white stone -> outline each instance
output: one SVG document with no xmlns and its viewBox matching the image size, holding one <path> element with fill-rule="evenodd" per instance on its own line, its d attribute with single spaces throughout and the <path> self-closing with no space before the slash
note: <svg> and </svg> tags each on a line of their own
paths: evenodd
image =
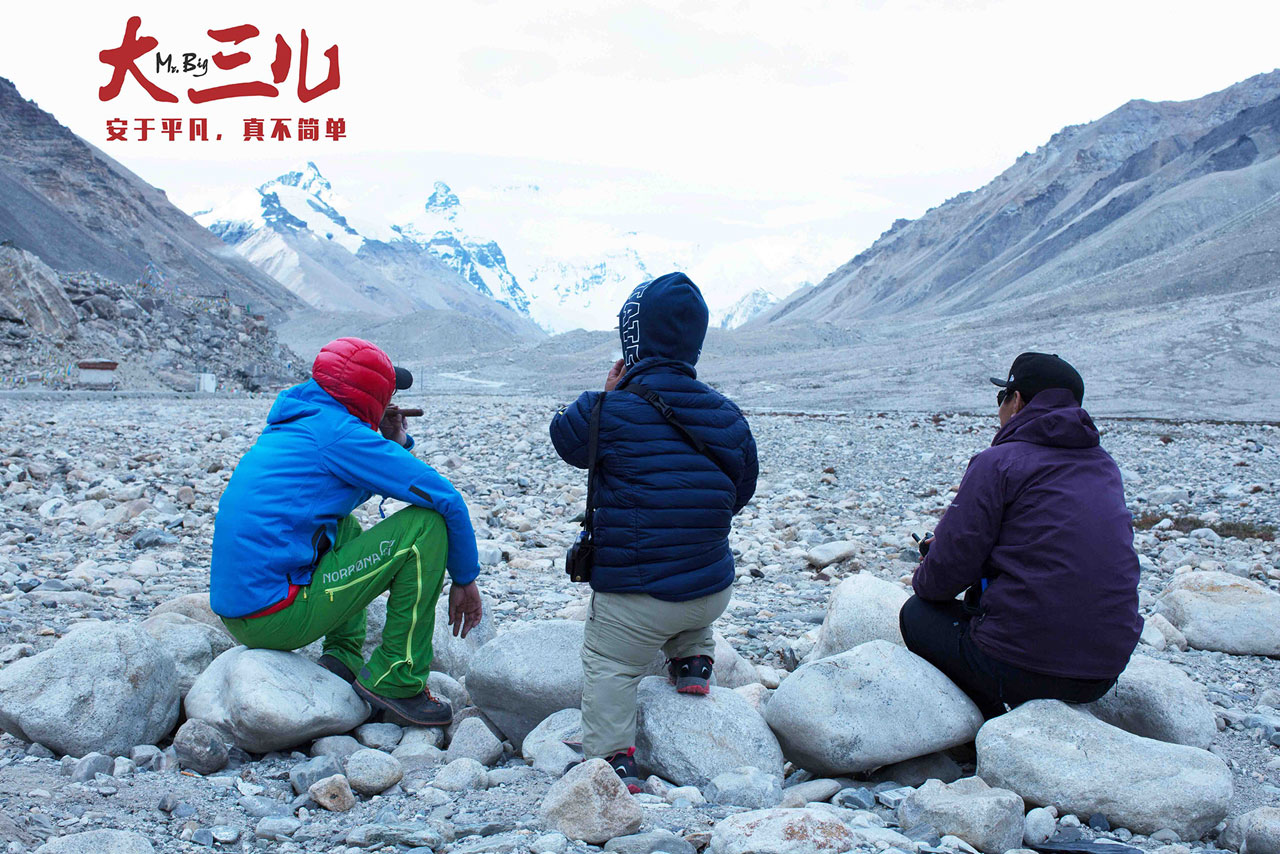
<svg viewBox="0 0 1280 854">
<path fill-rule="evenodd" d="M 842 581 L 833 594 L 815 646 L 808 660 L 815 660 L 844 652 L 864 643 L 876 640 L 884 640 L 900 645 L 904 644 L 899 625 L 899 613 L 910 594 L 900 585 L 880 579 L 865 570 Z"/>
<path fill-rule="evenodd" d="M 706 696 L 680 694 L 662 677 L 648 677 L 640 682 L 637 697 L 637 721 L 636 746 L 640 764 L 676 784 L 703 786 L 720 773 L 749 765 L 781 778 L 783 757 L 777 740 L 764 719 L 746 700 L 732 690 L 716 687 Z"/>
<path fill-rule="evenodd" d="M 276 650 L 248 649 L 240 645 L 220 655 L 189 690 L 185 701 L 187 716 L 204 720 L 222 730 L 236 746 L 253 753 L 264 753 L 294 746 L 322 736 L 345 733 L 362 723 L 370 711 L 344 680 L 298 654 Z"/>
<path fill-rule="evenodd" d="M 937 669 L 903 647 L 878 639 L 841 654 L 806 663 L 783 682 L 770 700 L 765 714 L 788 759 L 815 774 L 840 777 L 971 742 L 983 719 L 973 702 Z"/>
<path fill-rule="evenodd" d="M 133 624 L 90 623 L 75 628 L 47 651 L 16 661 L 0 670 L 0 728 L 28 742 L 40 743 L 58 753 L 80 756 L 96 751 L 112 755 L 127 755 L 133 746 L 157 743 L 173 730 L 179 713 L 178 675 L 172 660 L 149 634 Z"/>
<path fill-rule="evenodd" d="M 1009 790 L 991 787 L 979 777 L 966 777 L 949 784 L 931 779 L 906 797 L 896 810 L 900 826 L 907 832 L 924 825 L 932 826 L 939 834 L 949 834 L 960 838 L 985 854 L 1002 854 L 1021 845 L 1024 837 L 1024 805 L 1021 797 Z"/>
<path fill-rule="evenodd" d="M 762 809 L 777 806 L 782 799 L 781 776 L 765 772 L 758 768 L 747 766 L 723 772 L 715 776 L 705 787 L 704 795 L 709 802 L 753 809 Z"/>
<path fill-rule="evenodd" d="M 198 677 L 212 662 L 215 658 L 235 645 L 234 640 L 223 630 L 174 611 L 158 613 L 141 623 L 141 628 L 149 633 L 173 660 L 177 671 L 179 691 L 184 696 Z"/>
<path fill-rule="evenodd" d="M 569 838 L 597 845 L 604 843 L 615 837 L 635 833 L 643 821 L 643 812 L 622 781 L 607 762 L 602 759 L 593 759 L 576 766 L 551 786 L 544 799 L 540 812 L 543 821 L 549 828 L 559 831 Z"/>
<path fill-rule="evenodd" d="M 719 632 L 714 632 L 715 648 L 713 655 L 714 684 L 731 689 L 758 682 L 754 666 L 740 655 L 734 648 Z"/>
<path fill-rule="evenodd" d="M 752 683 L 733 690 L 747 700 L 757 712 L 763 716 L 769 700 L 773 692 L 761 683 Z"/>
<path fill-rule="evenodd" d="M 475 789 L 483 789 L 487 787 L 487 773 L 482 765 L 473 759 L 463 758 L 449 763 L 440 769 L 432 783 L 433 787 L 444 791 L 457 792 Z"/>
<path fill-rule="evenodd" d="M 312 783 L 308 789 L 309 796 L 321 807 L 332 812 L 344 812 L 356 806 L 357 800 L 346 777 L 339 774 L 327 777 Z"/>
<path fill-rule="evenodd" d="M 225 633 L 226 629 L 221 620 L 212 610 L 208 593 L 193 593 L 180 596 L 158 605 L 150 611 L 149 618 L 166 613 L 176 613 L 204 623 Z M 152 575 L 158 571 L 155 562 L 149 558 L 139 558 L 131 567 L 130 573 Z M 146 573 L 134 573 L 134 568 L 145 563 Z"/>
<path fill-rule="evenodd" d="M 108 829 L 102 829 L 75 833 L 50 840 L 36 849 L 36 854 L 153 854 L 154 848 L 151 842 L 144 836 L 128 831 Z"/>
<path fill-rule="evenodd" d="M 1225 652 L 1238 655 L 1280 656 L 1280 595 L 1253 581 L 1222 572 L 1189 572 L 1175 577 L 1158 601 L 1156 610 L 1182 632 L 1190 646 L 1199 649 Z"/>
<path fill-rule="evenodd" d="M 805 556 L 809 564 L 816 569 L 822 569 L 829 565 L 851 557 L 860 551 L 860 544 L 855 541 L 836 541 L 827 543 L 814 547 Z"/>
<path fill-rule="evenodd" d="M 399 782 L 404 776 L 403 766 L 396 758 L 385 752 L 370 748 L 364 748 L 353 753 L 345 762 L 345 775 L 350 786 L 354 791 L 370 796 L 379 794 Z"/>
<path fill-rule="evenodd" d="M 562 709 L 547 717 L 524 738 L 521 749 L 523 758 L 541 772 L 557 777 L 561 776 L 567 768 L 582 758 L 581 753 L 566 745 L 566 741 L 581 743 L 582 734 L 580 709 Z"/>
<path fill-rule="evenodd" d="M 470 758 L 486 766 L 493 766 L 502 756 L 502 743 L 478 716 L 463 720 L 453 734 L 445 758 L 450 762 L 462 758 Z"/>
<path fill-rule="evenodd" d="M 1198 839 L 1226 815 L 1233 790 L 1230 770 L 1220 758 L 1201 749 L 1142 738 L 1098 720 L 1084 711 L 1053 700 L 1034 700 L 986 723 L 977 736 L 978 774 L 990 784 L 1016 792 L 1032 805 L 1054 805 L 1061 811 L 1086 816 L 1102 812 L 1113 825 L 1146 835 L 1167 827 L 1186 840 Z"/>
<path fill-rule="evenodd" d="M 710 854 L 824 854 L 851 851 L 856 841 L 853 831 L 832 814 L 816 809 L 768 809 L 745 812 L 723 819 L 714 826 L 710 847 Z"/>
<path fill-rule="evenodd" d="M 1217 734 L 1216 717 L 1201 688 L 1176 666 L 1135 653 L 1113 688 L 1104 697 L 1083 707 L 1101 720 L 1140 736 L 1207 749 Z"/>
</svg>

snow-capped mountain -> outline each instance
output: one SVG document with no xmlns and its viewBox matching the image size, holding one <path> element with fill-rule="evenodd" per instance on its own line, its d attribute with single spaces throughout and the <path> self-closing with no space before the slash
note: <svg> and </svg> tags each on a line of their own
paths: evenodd
<svg viewBox="0 0 1280 854">
<path fill-rule="evenodd" d="M 197 220 L 315 309 L 394 315 L 425 309 L 448 309 L 484 319 L 515 335 L 536 335 L 540 332 L 516 299 L 510 289 L 498 297 L 474 269 L 480 263 L 470 259 L 493 256 L 454 237 L 453 241 L 413 229 L 381 228 L 361 222 L 358 229 L 343 212 L 350 203 L 336 192 L 313 162 L 303 169 L 286 173 L 232 199 L 229 203 L 194 214 Z M 454 266 L 459 259 L 472 266 Z M 506 271 L 498 250 L 499 267 Z"/>
<path fill-rule="evenodd" d="M 733 329 L 738 328 L 780 301 L 779 297 L 761 288 L 748 293 L 723 313 L 713 317 L 713 322 L 721 328 L 726 329 Z"/>
</svg>

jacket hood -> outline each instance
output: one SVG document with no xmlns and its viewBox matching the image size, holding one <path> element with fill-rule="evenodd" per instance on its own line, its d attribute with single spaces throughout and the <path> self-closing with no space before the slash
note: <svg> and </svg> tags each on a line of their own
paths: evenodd
<svg viewBox="0 0 1280 854">
<path fill-rule="evenodd" d="M 278 394 L 267 416 L 267 424 L 278 424 L 318 414 L 327 407 L 336 407 L 345 408 L 313 380 L 302 383 L 288 388 Z"/>
<path fill-rule="evenodd" d="M 1019 441 L 1046 446 L 1064 448 L 1091 448 L 1099 445 L 1099 434 L 1089 414 L 1077 404 L 1073 394 L 1065 389 L 1047 389 L 1040 392 L 995 435 L 992 446 L 1012 441 Z"/>
<path fill-rule="evenodd" d="M 324 390 L 354 415 L 373 429 L 377 428 L 397 386 L 396 373 L 387 354 L 375 345 L 361 339 L 348 337 L 336 339 L 323 347 L 312 365 L 312 379 Z"/>
<path fill-rule="evenodd" d="M 628 298 L 619 314 L 619 330 L 625 366 L 629 368 L 642 359 L 660 357 L 696 365 L 707 332 L 709 312 L 698 287 L 683 273 L 673 272 L 638 286 Z"/>
</svg>

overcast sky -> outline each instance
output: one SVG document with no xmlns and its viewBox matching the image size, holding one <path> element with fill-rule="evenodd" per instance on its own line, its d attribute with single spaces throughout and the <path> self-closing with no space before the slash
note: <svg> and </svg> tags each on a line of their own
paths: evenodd
<svg viewBox="0 0 1280 854">
<path fill-rule="evenodd" d="M 385 159 L 384 182 L 394 187 L 404 163 L 419 163 L 423 177 L 450 179 L 450 170 L 497 180 L 537 180 L 540 174 L 598 174 L 600 191 L 578 195 L 585 213 L 612 205 L 659 209 L 674 187 L 699 201 L 677 221 L 692 241 L 716 240 L 728 222 L 760 235 L 816 231 L 831 237 L 813 260 L 813 280 L 862 249 L 899 216 L 914 217 L 953 194 L 979 186 L 1064 125 L 1095 119 L 1130 99 L 1177 100 L 1197 97 L 1276 66 L 1280 3 L 1094 0 L 997 2 L 809 2 L 803 0 L 537 3 L 521 0 L 391 3 L 351 2 L 182 4 L 136 0 L 130 4 L 9 2 L 0 34 L 0 73 L 59 120 L 189 207 L 214 191 L 249 187 L 303 160 L 360 164 L 365 175 Z M 97 51 L 119 44 L 128 14 L 142 15 L 142 32 L 160 38 L 160 51 L 211 53 L 220 48 L 204 31 L 252 22 L 264 35 L 243 45 L 253 56 L 244 76 L 266 78 L 277 31 L 294 47 L 293 67 L 279 99 L 236 99 L 198 106 L 156 104 L 130 79 L 118 99 L 101 104 L 96 91 L 110 76 Z M 105 142 L 108 117 L 206 116 L 229 137 L 217 143 Z M 341 142 L 240 143 L 240 119 L 255 116 L 344 116 L 350 136 Z M 303 106 L 293 93 L 300 27 L 311 35 L 311 83 L 324 76 L 323 49 L 338 43 L 342 87 Z M 177 75 L 155 80 L 180 93 L 197 82 Z M 616 175 L 625 193 L 608 187 Z"/>
</svg>

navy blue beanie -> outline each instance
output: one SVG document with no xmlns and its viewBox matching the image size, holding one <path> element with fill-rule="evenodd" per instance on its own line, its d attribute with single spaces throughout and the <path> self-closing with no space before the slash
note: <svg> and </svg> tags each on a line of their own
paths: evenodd
<svg viewBox="0 0 1280 854">
<path fill-rule="evenodd" d="M 673 272 L 636 287 L 628 298 L 619 314 L 619 330 L 626 369 L 644 358 L 661 357 L 697 364 L 708 327 L 709 312 L 698 287 L 683 273 Z"/>
</svg>

